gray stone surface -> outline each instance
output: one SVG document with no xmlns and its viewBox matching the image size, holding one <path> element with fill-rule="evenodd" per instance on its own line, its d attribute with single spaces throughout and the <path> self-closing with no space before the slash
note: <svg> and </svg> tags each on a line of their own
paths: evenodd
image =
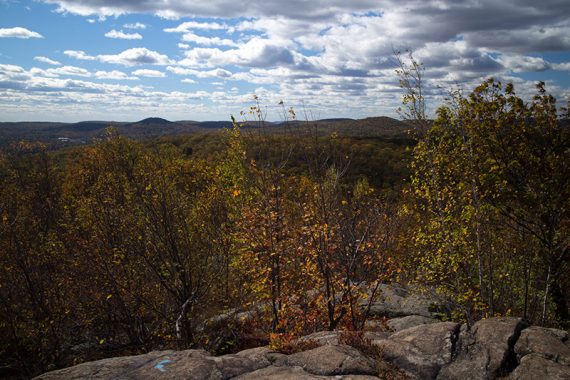
<svg viewBox="0 0 570 380">
<path fill-rule="evenodd" d="M 420 325 L 427 324 L 435 323 L 439 322 L 438 320 L 428 317 L 417 315 L 413 315 L 409 316 L 401 317 L 391 319 L 387 321 L 387 325 L 391 330 L 396 332 Z"/>
<path fill-rule="evenodd" d="M 530 354 L 523 357 L 517 368 L 512 372 L 508 378 L 511 380 L 570 380 L 570 367 L 554 362 L 536 354 Z"/>
<path fill-rule="evenodd" d="M 559 363 L 563 365 L 570 366 L 570 348 L 564 344 L 561 338 L 561 334 L 557 334 L 556 331 L 564 332 L 560 330 L 548 329 L 540 327 L 529 327 L 521 332 L 520 337 L 517 342 L 514 349 L 520 362 L 525 355 L 536 354 L 546 359 Z"/>
<path fill-rule="evenodd" d="M 504 378 L 526 380 L 570 379 L 570 351 L 567 331 L 538 327 L 529 327 L 519 318 L 493 318 L 477 322 L 470 328 L 451 322 L 436 322 L 422 317 L 405 318 L 395 321 L 403 330 L 392 333 L 369 331 L 364 335 L 380 348 L 384 361 L 367 357 L 355 348 L 340 344 L 343 332 L 321 332 L 300 338 L 317 342 L 319 347 L 286 356 L 262 346 L 233 354 L 216 357 L 203 350 L 157 351 L 142 355 L 105 359 L 43 374 L 38 379 L 46 380 L 89 379 L 200 379 L 211 380 L 242 379 L 378 379 L 379 372 L 390 378 L 401 379 L 403 375 L 393 371 L 392 364 L 398 367 L 412 379 L 489 379 Z M 405 328 L 408 324 L 423 323 L 416 326 Z"/>
<path fill-rule="evenodd" d="M 310 341 L 315 343 L 320 346 L 325 345 L 334 345 L 339 344 L 339 340 L 342 333 L 338 331 L 321 331 L 302 337 L 297 340 L 304 342 Z M 388 338 L 391 334 L 391 333 L 380 331 L 381 332 L 373 331 L 364 331 L 364 338 L 371 340 L 376 340 Z"/>
<path fill-rule="evenodd" d="M 270 366 L 235 378 L 237 380 L 284 380 L 295 379 L 304 380 L 321 379 L 322 377 L 313 375 L 308 373 L 298 366 L 297 367 L 277 366 Z"/>
<path fill-rule="evenodd" d="M 378 340 L 373 342 L 383 350 L 383 357 L 408 373 L 420 379 L 435 379 L 441 367 L 451 361 L 455 342 L 460 325 L 452 322 L 441 322 L 439 323 L 419 325 L 396 333 L 384 340 Z"/>
<path fill-rule="evenodd" d="M 167 378 L 172 379 L 227 379 L 249 373 L 271 365 L 272 361 L 280 358 L 274 352 L 266 348 L 255 348 L 255 349 L 243 351 L 237 354 L 214 357 L 210 356 L 207 352 L 200 350 L 172 351 L 152 352 L 148 354 L 128 357 L 123 357 L 108 359 L 87 363 L 57 371 L 49 372 L 38 378 L 43 380 L 52 379 L 161 379 Z"/>
<path fill-rule="evenodd" d="M 270 366 L 248 374 L 234 378 L 238 380 L 305 380 L 322 379 L 355 380 L 378 380 L 378 376 L 360 375 L 339 375 L 331 377 L 315 375 L 309 373 L 305 371 L 300 367 L 296 366 L 292 367 L 280 366 Z"/>
<path fill-rule="evenodd" d="M 312 334 L 301 337 L 299 340 L 304 342 L 311 341 L 316 343 L 319 345 L 334 344 L 338 344 L 340 335 L 341 333 L 338 331 L 320 331 Z"/>
<path fill-rule="evenodd" d="M 165 369 L 172 361 L 166 362 L 173 356 L 184 356 L 191 366 L 194 361 L 193 359 L 204 357 L 204 352 L 196 350 L 182 351 L 184 352 L 164 351 L 153 352 L 143 355 L 112 358 L 86 363 L 63 369 L 46 373 L 38 377 L 37 379 L 47 380 L 52 379 L 110 379 L 114 378 L 129 379 L 134 379 L 137 374 L 146 371 L 148 374 L 144 377 L 151 380 L 161 375 L 161 370 L 153 367 L 162 365 Z M 211 371 L 211 367 L 202 366 L 194 368 L 196 376 L 205 376 Z"/>
<path fill-rule="evenodd" d="M 527 325 L 519 318 L 493 318 L 482 320 L 474 324 L 470 331 L 463 327 L 457 343 L 457 358 L 450 364 L 444 367 L 438 375 L 438 379 L 492 379 L 506 374 L 517 365 L 513 348 L 521 332 Z"/>
<path fill-rule="evenodd" d="M 370 318 L 365 321 L 365 330 L 380 331 L 388 331 L 390 330 L 387 325 L 388 320 L 384 320 L 384 318 L 380 319 L 372 319 Z"/>
<path fill-rule="evenodd" d="M 371 304 L 370 315 L 374 316 L 387 317 L 391 318 L 414 315 L 429 317 L 434 317 L 439 313 L 445 311 L 445 302 L 434 295 L 426 293 L 419 292 L 419 290 L 397 285 L 391 285 L 381 284 L 380 291 L 377 299 Z"/>
<path fill-rule="evenodd" d="M 570 343 L 570 334 L 566 331 L 558 329 L 550 328 L 541 328 L 561 341 L 567 345 Z M 530 327 L 533 328 L 535 327 Z"/>
<path fill-rule="evenodd" d="M 368 375 L 373 379 L 378 372 L 374 361 L 351 347 L 340 345 L 326 345 L 311 350 L 287 356 L 262 347 L 247 350 L 234 354 L 214 357 L 202 350 L 170 351 L 153 352 L 143 355 L 106 359 L 46 373 L 37 378 L 42 380 L 93 379 L 191 379 L 220 380 L 233 378 L 248 379 L 315 379 L 324 376 L 334 376 L 343 375 L 356 377 L 340 377 L 358 379 L 360 375 Z"/>
<path fill-rule="evenodd" d="M 217 370 L 221 373 L 223 378 L 225 379 L 234 377 L 260 369 L 271 365 L 273 361 L 279 359 L 279 357 L 275 357 L 273 352 L 267 348 L 263 347 L 243 351 L 233 355 L 226 355 L 218 357 L 210 357 L 210 360 L 214 362 Z"/>
<path fill-rule="evenodd" d="M 297 366 L 301 367 L 307 372 L 316 375 L 323 375 L 327 376 L 338 375 L 346 375 L 350 374 L 357 375 L 374 375 L 378 373 L 375 361 L 365 356 L 353 347 L 342 345 L 325 345 L 314 349 L 289 355 L 286 360 L 287 366 Z"/>
</svg>

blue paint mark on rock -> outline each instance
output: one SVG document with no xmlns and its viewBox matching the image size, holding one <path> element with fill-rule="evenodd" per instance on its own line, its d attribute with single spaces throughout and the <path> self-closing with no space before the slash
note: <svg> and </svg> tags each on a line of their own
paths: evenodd
<svg viewBox="0 0 570 380">
<path fill-rule="evenodd" d="M 159 362 L 159 363 L 154 366 L 154 368 L 155 368 L 162 372 L 164 372 L 167 370 L 164 367 L 164 365 L 172 361 L 168 359 L 166 359 Z"/>
</svg>

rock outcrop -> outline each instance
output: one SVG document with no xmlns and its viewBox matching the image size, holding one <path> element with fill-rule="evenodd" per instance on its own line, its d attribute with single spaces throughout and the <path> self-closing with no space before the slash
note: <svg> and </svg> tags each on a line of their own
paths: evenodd
<svg viewBox="0 0 570 380">
<path fill-rule="evenodd" d="M 391 362 L 411 375 L 423 379 L 435 379 L 442 366 L 451 362 L 455 344 L 460 325 L 452 322 L 442 322 L 438 323 L 421 325 L 400 331 L 394 334 L 387 339 L 374 341 L 373 343 L 381 348 L 385 359 Z"/>
<path fill-rule="evenodd" d="M 569 367 L 546 359 L 539 355 L 533 353 L 522 358 L 520 364 L 512 373 L 508 379 L 517 380 L 566 380 L 570 379 L 570 374 Z"/>
<path fill-rule="evenodd" d="M 537 327 L 530 327 L 521 332 L 520 336 L 514 348 L 519 364 L 511 374 L 511 378 L 519 380 L 544 379 L 570 379 L 570 340 L 567 332 L 560 330 Z"/>
<path fill-rule="evenodd" d="M 71 379 L 203 379 L 213 380 L 235 378 L 240 379 L 316 379 L 332 376 L 336 378 L 354 379 L 379 378 L 374 376 L 377 372 L 375 361 L 351 347 L 342 345 L 324 345 L 314 349 L 290 355 L 283 355 L 264 347 L 247 350 L 235 354 L 215 357 L 202 350 L 168 351 L 161 351 L 135 356 L 106 359 L 82 364 L 72 367 L 47 373 L 37 378 L 42 380 Z"/>
<path fill-rule="evenodd" d="M 316 333 L 300 339 L 315 342 L 319 347 L 289 355 L 282 354 L 263 347 L 246 350 L 239 353 L 215 357 L 203 350 L 161 351 L 135 356 L 105 359 L 47 373 L 37 378 L 42 380 L 79 379 L 293 379 L 378 379 L 383 363 L 391 363 L 402 371 L 398 376 L 407 376 L 412 379 L 490 379 L 503 378 L 524 380 L 537 379 L 570 379 L 570 343 L 568 333 L 560 330 L 529 326 L 519 318 L 492 318 L 478 322 L 470 328 L 451 322 L 434 322 L 430 320 L 415 319 L 421 324 L 395 332 L 367 332 L 364 336 L 371 345 L 377 346 L 382 354 L 382 359 L 368 357 L 357 349 L 340 343 L 342 333 L 333 331 Z"/>
<path fill-rule="evenodd" d="M 516 364 L 513 348 L 522 330 L 526 326 L 519 318 L 494 318 L 477 322 L 471 329 L 462 328 L 456 344 L 455 357 L 453 362 L 444 367 L 438 375 L 437 379 L 485 379 L 502 377 L 508 374 Z"/>
<path fill-rule="evenodd" d="M 406 317 L 395 318 L 388 320 L 386 324 L 389 329 L 396 332 L 407 329 L 413 327 L 425 324 L 430 324 L 438 322 L 438 320 L 433 318 L 417 315 L 404 316 Z"/>
<path fill-rule="evenodd" d="M 568 335 L 565 331 L 553 329 L 532 326 L 522 331 L 514 349 L 519 361 L 526 355 L 535 354 L 549 360 L 557 362 L 563 365 L 570 366 L 570 347 L 567 345 L 570 343 Z"/>
<path fill-rule="evenodd" d="M 369 311 L 371 316 L 393 318 L 409 316 L 421 316 L 431 318 L 435 318 L 448 312 L 448 307 L 443 299 L 431 293 L 410 287 L 393 284 L 381 284 L 379 290 L 379 294 L 371 305 Z"/>
<path fill-rule="evenodd" d="M 281 361 L 277 361 L 294 368 L 296 366 L 303 368 L 306 372 L 317 375 L 329 376 L 342 375 L 377 375 L 376 364 L 374 360 L 363 355 L 359 351 L 352 347 L 343 345 L 325 345 L 314 349 L 289 355 Z"/>
</svg>

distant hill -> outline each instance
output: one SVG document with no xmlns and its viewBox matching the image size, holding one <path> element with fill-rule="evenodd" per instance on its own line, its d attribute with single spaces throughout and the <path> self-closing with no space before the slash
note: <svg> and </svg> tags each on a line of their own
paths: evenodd
<svg viewBox="0 0 570 380">
<path fill-rule="evenodd" d="M 354 119 L 348 118 L 330 118 L 328 119 L 321 119 L 317 121 L 322 122 L 341 122 L 350 121 L 354 121 Z"/>
<path fill-rule="evenodd" d="M 408 132 L 413 128 L 409 123 L 385 116 L 373 117 L 362 119 L 339 118 L 335 119 L 324 119 L 312 121 L 300 121 L 298 120 L 286 123 L 278 124 L 282 126 L 287 125 L 294 128 L 307 128 L 320 134 L 327 134 L 335 132 L 342 136 L 359 137 L 405 138 L 409 137 Z"/>
<path fill-rule="evenodd" d="M 37 122 L 0 122 L 0 145 L 19 140 L 38 141 L 58 145 L 70 145 L 86 143 L 103 136 L 107 127 L 114 127 L 123 135 L 131 138 L 142 139 L 164 136 L 190 134 L 201 131 L 209 131 L 232 127 L 231 121 L 171 121 L 156 117 L 151 117 L 135 122 L 96 121 L 86 121 L 75 123 Z M 404 138 L 411 127 L 408 123 L 388 117 L 373 117 L 364 119 L 337 118 L 312 121 L 293 121 L 285 123 L 266 122 L 265 126 L 276 133 L 283 131 L 283 127 L 301 128 L 306 127 L 321 134 L 326 134 L 334 132 L 347 136 L 358 137 L 393 137 Z M 255 122 L 243 125 L 246 129 L 259 127 Z"/>
<path fill-rule="evenodd" d="M 336 122 L 325 122 L 329 127 L 341 134 L 355 136 L 392 136 L 407 134 L 411 127 L 408 123 L 389 117 L 382 116 L 380 117 L 373 117 L 357 120 L 353 120 L 349 119 Z"/>
<path fill-rule="evenodd" d="M 164 119 L 163 118 L 151 117 L 136 122 L 123 125 L 118 127 L 118 131 L 124 135 L 133 138 L 150 138 L 169 135 L 190 134 L 199 130 L 198 123 L 194 122 L 175 122 Z"/>
<path fill-rule="evenodd" d="M 73 137 L 92 137 L 86 135 L 96 134 L 101 131 L 111 126 L 116 126 L 122 123 L 103 121 L 84 121 L 80 122 L 71 124 L 65 124 L 59 127 L 51 129 L 52 133 L 58 133 L 66 135 L 66 137 L 72 137 L 68 135 L 71 134 L 75 134 L 78 135 Z"/>
<path fill-rule="evenodd" d="M 193 122 L 198 126 L 201 128 L 211 129 L 230 128 L 232 127 L 232 122 L 230 121 L 206 121 L 204 122 Z"/>
<path fill-rule="evenodd" d="M 127 125 L 132 126 L 155 126 L 160 125 L 164 126 L 169 125 L 173 125 L 178 124 L 162 118 L 153 117 L 150 117 Z"/>
</svg>

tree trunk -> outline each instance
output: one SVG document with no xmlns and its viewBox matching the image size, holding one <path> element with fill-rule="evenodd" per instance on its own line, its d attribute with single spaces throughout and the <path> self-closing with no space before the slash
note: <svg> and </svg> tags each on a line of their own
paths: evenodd
<svg viewBox="0 0 570 380">
<path fill-rule="evenodd" d="M 548 297 L 550 290 L 551 266 L 549 263 L 548 268 L 546 282 L 546 287 L 544 292 L 543 303 L 543 307 L 541 324 L 544 326 L 546 322 L 547 306 Z"/>
<path fill-rule="evenodd" d="M 188 306 L 190 305 L 191 299 L 192 298 L 188 298 L 182 305 L 180 314 L 179 314 L 175 324 L 175 328 L 177 339 L 181 340 L 182 338 L 182 326 L 181 326 L 186 315 Z M 192 335 L 187 330 L 186 334 L 186 338 L 188 338 Z"/>
<path fill-rule="evenodd" d="M 568 306 L 567 299 L 563 291 L 559 281 L 554 280 L 550 286 L 550 296 L 555 306 L 555 317 L 558 322 L 564 324 L 570 322 L 570 314 L 568 310 Z"/>
</svg>

